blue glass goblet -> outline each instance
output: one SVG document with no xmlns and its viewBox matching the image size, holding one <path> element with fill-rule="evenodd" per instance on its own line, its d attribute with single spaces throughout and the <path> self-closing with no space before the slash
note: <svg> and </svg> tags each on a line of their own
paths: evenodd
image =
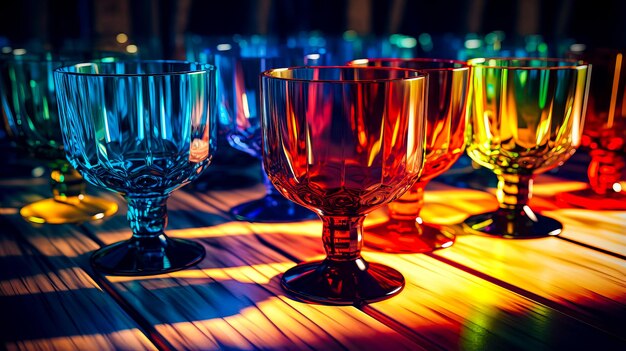
<svg viewBox="0 0 626 351">
<path fill-rule="evenodd" d="M 234 148 L 247 153 L 261 161 L 262 157 L 261 138 L 259 76 L 261 72 L 273 68 L 301 65 L 304 60 L 304 55 L 301 50 L 284 50 L 276 48 L 269 48 L 249 56 L 244 56 L 240 53 L 216 56 L 216 65 L 224 83 L 217 96 L 230 119 L 230 127 L 226 132 L 228 141 Z M 241 204 L 231 209 L 231 213 L 238 219 L 254 222 L 285 222 L 318 218 L 313 212 L 288 200 L 276 190 L 268 178 L 266 172 L 262 169 L 262 178 L 267 193 L 262 198 Z M 223 66 L 231 69 L 222 69 Z"/>
<path fill-rule="evenodd" d="M 215 150 L 214 69 L 212 65 L 174 61 L 136 61 L 116 63 L 85 63 L 56 69 L 55 74 L 59 97 L 60 120 L 67 157 L 74 167 L 91 183 L 121 193 L 128 202 L 128 218 L 132 232 L 131 239 L 102 248 L 92 255 L 91 262 L 95 269 L 107 274 L 126 275 L 145 275 L 169 272 L 185 268 L 199 262 L 206 252 L 200 245 L 190 241 L 168 238 L 164 232 L 167 221 L 166 202 L 171 192 L 194 180 L 209 163 Z"/>
</svg>

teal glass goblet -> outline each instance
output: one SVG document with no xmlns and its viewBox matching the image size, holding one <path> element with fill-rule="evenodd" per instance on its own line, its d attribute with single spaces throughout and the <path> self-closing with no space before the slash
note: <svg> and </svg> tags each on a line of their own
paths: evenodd
<svg viewBox="0 0 626 351">
<path fill-rule="evenodd" d="M 197 178 L 209 163 L 215 151 L 215 71 L 212 65 L 175 61 L 130 61 L 117 63 L 84 63 L 57 69 L 54 74 L 58 89 L 61 127 L 67 158 L 86 180 L 98 186 L 121 193 L 128 202 L 128 218 L 132 232 L 132 238 L 100 249 L 92 255 L 91 262 L 95 269 L 107 274 L 124 275 L 142 275 L 157 274 L 179 270 L 199 262 L 205 255 L 203 247 L 191 241 L 170 238 L 163 232 L 167 222 L 166 201 L 172 192 Z"/>
<path fill-rule="evenodd" d="M 0 89 L 2 97 L 2 109 L 6 119 L 7 131 L 15 144 L 37 160 L 48 165 L 50 172 L 50 182 L 53 196 L 23 206 L 20 210 L 22 217 L 31 222 L 52 224 L 77 223 L 104 218 L 112 215 L 117 212 L 118 206 L 116 202 L 85 194 L 85 181 L 67 161 L 64 152 L 57 105 L 56 88 L 53 78 L 54 69 L 77 62 L 80 58 L 104 56 L 94 52 L 88 53 L 55 54 L 51 53 L 4 55 L 0 58 Z M 116 57 L 101 58 L 114 60 Z"/>
</svg>

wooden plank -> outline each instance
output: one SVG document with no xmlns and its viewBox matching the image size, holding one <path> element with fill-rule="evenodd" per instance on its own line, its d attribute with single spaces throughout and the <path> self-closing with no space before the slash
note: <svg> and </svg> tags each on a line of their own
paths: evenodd
<svg viewBox="0 0 626 351">
<path fill-rule="evenodd" d="M 549 199 L 540 197 L 548 190 L 540 188 L 539 195 L 533 199 L 535 204 L 544 209 L 552 208 L 544 213 L 551 215 L 556 215 L 563 221 L 565 229 L 562 235 L 567 238 L 580 236 L 578 230 L 597 233 L 593 243 L 610 252 L 606 253 L 554 237 L 529 240 L 509 240 L 483 236 L 461 235 L 457 237 L 457 242 L 449 249 L 437 251 L 433 257 L 449 260 L 466 268 L 483 274 L 500 284 L 518 288 L 530 298 L 546 299 L 544 302 L 611 332 L 618 334 L 626 328 L 626 261 L 617 255 L 612 255 L 610 251 L 621 251 L 622 239 L 611 240 L 622 233 L 624 213 L 608 213 L 577 209 L 559 210 Z M 474 190 L 447 189 L 430 191 L 429 202 L 424 210 L 424 220 L 441 223 L 458 223 L 468 216 L 493 209 L 494 204 L 488 193 Z M 564 216 L 562 211 L 575 211 L 577 216 Z M 583 218 L 595 217 L 596 222 L 588 223 Z M 461 226 L 457 226 L 457 232 L 463 235 Z M 454 198 L 454 203 L 450 204 L 449 198 Z"/>
<path fill-rule="evenodd" d="M 552 302 L 551 306 L 616 334 L 620 334 L 626 327 L 626 261 L 567 242 L 553 238 L 519 241 L 507 241 L 475 236 L 457 237 L 457 243 L 448 250 L 438 251 L 435 255 L 458 263 L 473 270 L 483 273 L 493 278 L 496 284 L 507 283 L 522 289 L 516 292 L 533 298 L 536 294 Z"/>
<path fill-rule="evenodd" d="M 367 257 L 378 262 L 384 262 L 400 270 L 409 283 L 403 293 L 396 301 L 390 300 L 367 306 L 406 326 L 445 349 L 522 349 L 526 350 L 591 348 L 618 349 L 626 347 L 626 341 L 563 314 L 547 306 L 521 296 L 511 291 L 440 262 L 436 262 L 428 256 L 414 255 L 395 255 L 376 253 L 367 253 Z"/>
<path fill-rule="evenodd" d="M 0 316 L 0 333 L 1 347 L 10 350 L 54 349 L 71 350 L 97 349 L 102 350 L 133 349 L 156 349 L 133 320 L 129 317 L 109 295 L 102 291 L 77 262 L 84 260 L 84 254 L 90 250 L 94 242 L 66 240 L 74 229 L 70 226 L 34 226 L 26 222 L 17 213 L 0 215 L 0 226 L 2 233 L 0 241 L 0 299 L 3 307 Z M 32 234 L 23 237 L 26 232 Z"/>
<path fill-rule="evenodd" d="M 174 349 L 316 349 L 332 350 L 361 349 L 390 347 L 394 349 L 421 349 L 421 346 L 353 307 L 340 308 L 329 306 L 311 305 L 295 301 L 285 296 L 280 286 L 278 276 L 293 263 L 288 258 L 262 244 L 247 224 L 236 222 L 215 223 L 214 218 L 223 218 L 224 214 L 216 208 L 222 201 L 213 206 L 202 203 L 203 196 L 180 191 L 174 194 L 167 205 L 173 214 L 169 218 L 173 228 L 167 231 L 170 236 L 195 240 L 203 244 L 207 251 L 207 256 L 198 266 L 182 271 L 151 277 L 103 277 L 104 282 L 114 295 L 125 301 L 136 315 L 141 316 Z M 96 226 L 85 225 L 85 230 L 91 230 L 105 245 L 130 236 L 123 217 L 119 215 Z M 181 226 L 179 217 L 188 222 Z"/>
<path fill-rule="evenodd" d="M 280 275 L 296 261 L 314 259 L 322 253 L 320 221 L 280 224 L 249 224 L 229 221 L 228 210 L 234 205 L 262 195 L 262 186 L 231 191 L 215 191 L 208 194 L 177 191 L 170 201 L 170 236 L 197 240 L 207 248 L 207 258 L 196 268 L 161 276 L 140 278 L 102 277 L 97 281 L 151 334 L 161 348 L 219 349 L 354 349 L 358 348 L 429 349 L 545 349 L 594 346 L 606 349 L 625 349 L 624 342 L 617 333 L 623 325 L 624 288 L 623 269 L 620 259 L 554 238 L 545 251 L 540 241 L 530 247 L 509 240 L 464 236 L 451 248 L 432 255 L 394 255 L 365 252 L 365 258 L 386 263 L 400 270 L 408 280 L 407 288 L 397 297 L 361 308 L 309 305 L 294 301 L 283 293 L 278 283 Z M 85 273 L 88 254 L 101 245 L 128 238 L 130 234 L 122 209 L 120 214 L 111 220 L 87 224 L 76 230 L 69 226 L 59 232 L 44 226 L 42 230 L 20 228 L 18 239 L 24 238 L 27 248 L 58 265 L 58 260 L 72 262 L 71 271 L 59 270 L 55 285 L 28 282 L 28 287 L 37 286 L 47 297 L 51 286 L 69 285 L 71 293 L 82 294 L 84 289 L 71 276 Z M 480 191 L 428 191 L 424 218 L 433 222 L 458 223 L 471 213 L 477 213 L 495 204 L 491 195 Z M 65 334 L 58 339 L 54 337 L 34 340 L 17 340 L 12 347 L 28 348 L 70 345 L 78 349 L 84 339 L 93 342 L 116 337 L 118 342 L 127 336 Z M 17 217 L 15 198 L 28 187 L 1 186 L 2 214 L 21 225 L 29 225 Z M 551 212 L 549 196 L 544 198 L 540 191 L 534 201 L 547 199 L 542 208 Z M 21 281 L 22 271 L 17 271 L 15 277 L 3 276 L 15 286 L 13 278 Z M 14 251 L 13 245 L 5 244 L 2 250 Z M 74 326 L 82 332 L 89 326 Z M 524 274 L 537 274 L 536 280 Z M 619 225 L 620 213 L 613 221 Z M 594 241 L 593 245 L 611 247 Z M 571 220 L 581 218 L 577 213 Z M 529 261 L 537 264 L 526 267 Z"/>
<path fill-rule="evenodd" d="M 407 280 L 407 286 L 401 294 L 388 300 L 363 307 L 363 311 L 384 322 L 411 338 L 424 344 L 430 349 L 552 349 L 585 345 L 595 346 L 601 343 L 609 349 L 626 346 L 626 342 L 584 323 L 502 287 L 424 255 L 414 254 L 393 255 L 365 250 L 363 254 L 366 259 L 387 264 L 401 271 Z M 278 229 L 275 225 L 253 224 L 252 229 L 269 245 L 279 251 L 286 251 L 297 257 L 297 261 L 307 261 L 324 257 L 320 237 L 321 227 L 319 223 L 282 224 Z"/>
<path fill-rule="evenodd" d="M 563 224 L 564 228 L 559 237 L 565 240 L 576 243 L 621 257 L 626 256 L 626 211 L 597 211 L 572 207 L 556 199 L 559 193 L 585 188 L 585 183 L 578 181 L 570 181 L 548 175 L 540 175 L 533 185 L 533 197 L 530 204 L 533 209 L 558 220 Z M 460 223 L 470 215 L 493 210 L 497 208 L 497 202 L 495 196 L 495 189 L 475 190 L 461 189 L 431 181 L 425 194 L 426 204 L 422 212 L 423 219 L 434 223 L 451 225 Z"/>
</svg>

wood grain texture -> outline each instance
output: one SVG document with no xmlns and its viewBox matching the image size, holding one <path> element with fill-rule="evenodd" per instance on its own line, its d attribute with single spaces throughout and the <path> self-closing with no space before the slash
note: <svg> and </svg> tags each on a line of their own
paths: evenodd
<svg viewBox="0 0 626 351">
<path fill-rule="evenodd" d="M 407 280 L 407 285 L 401 294 L 388 300 L 365 306 L 363 311 L 392 326 L 398 326 L 408 336 L 430 349 L 552 349 L 585 345 L 590 346 L 603 345 L 610 349 L 626 345 L 626 341 L 544 305 L 503 287 L 425 255 L 407 254 L 398 255 L 374 252 L 366 249 L 362 255 L 369 261 L 384 263 L 401 271 Z M 277 231 L 270 226 L 255 224 L 253 228 L 270 246 L 279 251 L 289 251 L 296 256 L 296 261 L 306 261 L 322 258 L 323 254 L 320 238 L 321 224 L 297 224 L 283 225 L 283 230 Z M 557 329 L 558 333 L 539 332 L 542 328 Z"/>
<path fill-rule="evenodd" d="M 626 325 L 622 317 L 626 312 L 626 261 L 609 253 L 624 253 L 623 239 L 626 228 L 626 213 L 613 211 L 608 213 L 577 209 L 560 209 L 548 196 L 559 190 L 549 184 L 556 180 L 545 177 L 545 189 L 539 186 L 539 195 L 532 200 L 534 206 L 562 221 L 565 227 L 561 235 L 567 238 L 580 238 L 584 235 L 588 235 L 588 248 L 555 237 L 531 240 L 509 240 L 483 236 L 466 235 L 458 223 L 470 215 L 488 211 L 495 207 L 490 194 L 481 191 L 455 189 L 437 185 L 430 191 L 427 205 L 424 210 L 424 219 L 443 224 L 453 224 L 459 234 L 456 243 L 449 249 L 437 251 L 434 256 L 450 260 L 466 268 L 479 272 L 502 284 L 509 284 L 533 295 L 546 299 L 565 312 L 571 313 L 584 320 L 619 335 Z M 592 222 L 584 220 L 589 217 L 596 219 Z M 575 215 L 562 215 L 568 212 Z M 454 203 L 448 200 L 454 197 Z"/>
<path fill-rule="evenodd" d="M 200 202 L 201 197 L 183 191 L 174 194 L 168 203 L 171 227 L 167 232 L 171 237 L 191 239 L 203 244 L 207 252 L 206 258 L 196 267 L 179 272 L 149 277 L 102 277 L 100 283 L 106 285 L 112 294 L 123 300 L 133 315 L 138 315 L 166 342 L 166 346 L 176 349 L 241 349 L 312 350 L 377 349 L 388 347 L 410 350 L 421 349 L 420 345 L 359 310 L 353 307 L 338 308 L 330 306 L 311 305 L 296 301 L 286 296 L 280 287 L 279 274 L 293 264 L 291 260 L 261 243 L 252 226 L 245 223 L 225 221 L 226 215 L 216 209 L 220 203 L 213 205 Z M 95 225 L 85 224 L 85 230 L 90 231 L 102 242 L 107 244 L 127 238 L 130 234 L 124 216 L 119 215 Z"/>
<path fill-rule="evenodd" d="M 2 306 L 0 333 L 1 347 L 10 350 L 113 350 L 123 349 L 148 350 L 156 349 L 138 326 L 107 293 L 101 290 L 91 277 L 81 267 L 85 245 L 94 245 L 87 240 L 73 241 L 68 233 L 76 230 L 69 226 L 46 226 L 36 227 L 26 222 L 18 215 L 0 215 L 0 227 L 2 231 L 0 247 L 0 299 Z"/>
<path fill-rule="evenodd" d="M 306 304 L 290 298 L 280 287 L 281 273 L 299 262 L 322 258 L 321 221 L 264 224 L 234 221 L 228 211 L 237 204 L 263 196 L 263 186 L 205 191 L 211 184 L 201 184 L 176 191 L 168 202 L 169 218 L 168 235 L 196 241 L 204 246 L 208 254 L 200 264 L 190 269 L 159 276 L 139 277 L 102 276 L 92 271 L 88 263 L 89 254 L 104 245 L 131 237 L 125 216 L 126 206 L 119 196 L 106 192 L 97 193 L 121 204 L 119 213 L 106 220 L 77 225 L 35 226 L 23 221 L 17 212 L 20 205 L 46 196 L 47 184 L 42 179 L 0 177 L 0 284 L 2 345 L 8 349 L 82 349 L 317 350 L 404 350 L 477 350 L 626 349 L 626 263 L 624 259 L 626 212 L 595 212 L 563 206 L 554 199 L 557 191 L 580 187 L 582 183 L 564 182 L 550 175 L 538 178 L 532 205 L 565 223 L 564 239 L 554 238 L 519 241 L 460 234 L 454 246 L 428 255 L 409 254 L 397 255 L 364 250 L 365 259 L 386 264 L 400 270 L 408 282 L 404 290 L 393 299 L 358 307 L 338 307 Z M 485 191 L 461 189 L 433 182 L 427 190 L 423 219 L 455 228 L 469 215 L 492 209 L 496 206 L 492 188 Z M 366 223 L 385 219 L 385 211 L 375 211 Z"/>
</svg>

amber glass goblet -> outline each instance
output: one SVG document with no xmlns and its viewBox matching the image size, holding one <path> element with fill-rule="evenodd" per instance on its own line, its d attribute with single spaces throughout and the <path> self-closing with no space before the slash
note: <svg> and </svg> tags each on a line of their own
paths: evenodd
<svg viewBox="0 0 626 351">
<path fill-rule="evenodd" d="M 470 88 L 471 97 L 468 102 L 469 119 L 466 135 L 468 155 L 479 164 L 492 170 L 498 178 L 496 194 L 499 205 L 497 211 L 471 216 L 464 222 L 467 230 L 474 233 L 478 232 L 508 238 L 532 238 L 561 234 L 562 224 L 556 220 L 534 212 L 528 205 L 532 192 L 533 177 L 562 164 L 573 154 L 581 142 L 583 124 L 591 66 L 581 61 L 560 59 L 516 58 L 482 58 L 468 61 L 473 70 Z"/>
<path fill-rule="evenodd" d="M 469 66 L 461 61 L 423 58 L 406 59 L 392 58 L 379 58 L 375 59 L 362 59 L 351 61 L 350 65 L 362 66 L 397 67 L 422 70 L 429 75 L 426 141 L 426 160 L 422 174 L 417 182 L 406 193 L 396 200 L 388 204 L 389 220 L 364 229 L 367 234 L 366 246 L 389 252 L 430 252 L 434 250 L 451 246 L 454 242 L 455 237 L 452 230 L 443 226 L 424 223 L 419 214 L 424 204 L 424 190 L 428 182 L 448 169 L 463 154 L 465 143 L 464 136 L 466 121 L 466 107 L 469 73 Z"/>
<path fill-rule="evenodd" d="M 626 191 L 621 184 L 626 164 L 626 63 L 626 51 L 621 51 L 609 49 L 595 49 L 578 55 L 583 59 L 593 65 L 593 78 L 590 83 L 588 108 L 584 127 L 581 147 L 589 152 L 591 159 L 588 169 L 589 186 L 587 189 L 559 194 L 558 198 L 566 202 L 578 206 L 598 210 L 626 210 Z"/>
<path fill-rule="evenodd" d="M 363 222 L 367 214 L 400 196 L 418 179 L 424 163 L 425 125 L 425 111 L 427 80 L 424 74 L 414 70 L 376 67 L 304 67 L 268 70 L 262 74 L 262 140 L 264 167 L 271 181 L 286 198 L 312 210 L 321 217 L 323 224 L 322 239 L 327 256 L 324 260 L 300 264 L 286 271 L 282 278 L 282 286 L 296 297 L 309 302 L 342 305 L 356 304 L 381 300 L 399 293 L 404 285 L 404 278 L 399 272 L 382 264 L 366 262 L 360 255 L 363 238 Z"/>
<path fill-rule="evenodd" d="M 49 53 L 42 54 L 6 55 L 0 59 L 0 90 L 2 94 L 2 107 L 7 119 L 8 130 L 14 142 L 35 158 L 47 164 L 50 170 L 50 181 L 53 197 L 40 200 L 23 206 L 20 210 L 22 217 L 31 222 L 53 224 L 76 223 L 99 219 L 112 215 L 118 210 L 118 203 L 85 194 L 85 182 L 79 173 L 70 165 L 65 156 L 57 105 L 56 86 L 52 77 L 54 69 L 73 63 L 85 56 L 76 54 L 60 55 Z M 100 55 L 94 53 L 86 56 L 95 57 Z"/>
</svg>

